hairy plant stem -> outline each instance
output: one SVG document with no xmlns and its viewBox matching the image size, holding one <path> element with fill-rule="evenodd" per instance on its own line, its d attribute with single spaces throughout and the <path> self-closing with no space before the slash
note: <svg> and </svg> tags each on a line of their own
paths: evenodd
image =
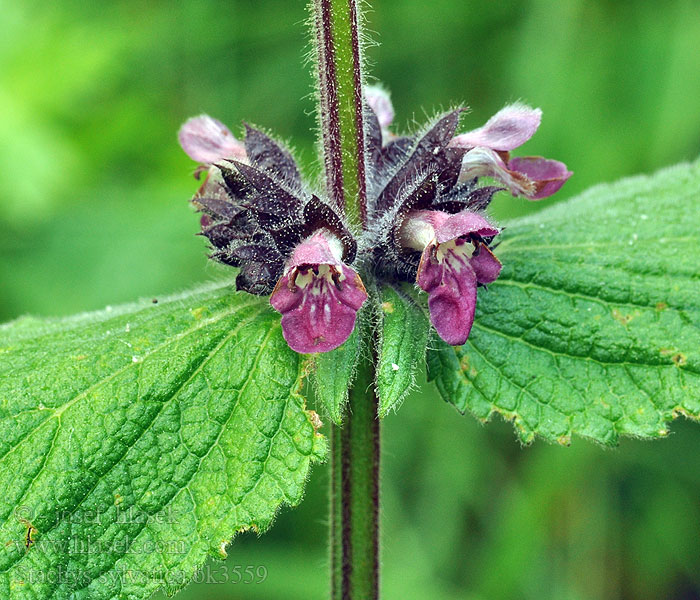
<svg viewBox="0 0 700 600">
<path fill-rule="evenodd" d="M 354 386 L 350 392 L 349 411 L 342 427 L 332 426 L 331 538 L 332 600 L 373 600 L 378 598 L 379 569 L 378 564 L 380 426 L 377 416 L 377 399 L 374 393 L 374 355 L 362 359 Z"/>
<path fill-rule="evenodd" d="M 314 0 L 312 5 L 319 99 L 320 104 L 318 114 L 322 139 L 327 191 L 329 196 L 344 212 L 351 228 L 359 232 L 366 223 L 366 212 L 365 151 L 362 94 L 362 62 L 359 25 L 360 17 L 356 0 Z"/>
<path fill-rule="evenodd" d="M 342 427 L 332 426 L 331 542 L 332 600 L 374 600 L 378 598 L 378 579 L 379 425 L 374 385 L 376 362 L 372 349 L 376 346 L 371 342 L 367 344 L 367 355 L 361 358 L 355 383 L 349 393 L 348 412 Z M 360 29 L 361 18 L 357 0 L 312 0 L 312 9 L 319 98 L 318 114 L 323 152 L 327 192 L 331 201 L 342 208 L 350 228 L 358 234 L 367 226 L 367 201 L 365 167 L 365 147 L 362 94 L 362 53 Z M 374 340 L 374 333 L 371 323 L 362 324 L 364 340 Z"/>
</svg>

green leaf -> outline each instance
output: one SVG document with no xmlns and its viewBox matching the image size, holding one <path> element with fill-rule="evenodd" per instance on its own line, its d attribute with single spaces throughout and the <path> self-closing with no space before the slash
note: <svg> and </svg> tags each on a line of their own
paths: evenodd
<svg viewBox="0 0 700 600">
<path fill-rule="evenodd" d="M 303 358 L 291 351 L 282 338 L 279 318 L 262 299 L 232 292 L 228 286 L 218 285 L 157 303 L 145 302 L 63 320 L 25 319 L 0 327 L 0 465 L 1 557 L 0 596 L 4 598 L 145 599 L 162 586 L 169 593 L 185 585 L 210 554 L 223 556 L 225 546 L 238 530 L 267 528 L 281 505 L 299 503 L 311 463 L 324 458 L 326 447 L 300 394 Z"/>
<path fill-rule="evenodd" d="M 376 380 L 377 393 L 379 398 L 378 416 L 383 417 L 392 409 L 397 409 L 414 384 L 416 370 L 422 363 L 425 357 L 429 323 L 423 311 L 411 298 L 390 286 L 383 286 L 381 300 L 381 331 Z"/>
<path fill-rule="evenodd" d="M 345 405 L 348 399 L 349 390 L 355 377 L 358 361 L 362 350 L 361 321 L 364 317 L 364 310 L 358 316 L 356 326 L 349 338 L 339 347 L 332 351 L 313 355 L 312 378 L 316 397 L 334 423 L 340 425 L 343 420 Z"/>
<path fill-rule="evenodd" d="M 485 421 L 496 412 L 513 421 L 522 440 L 529 443 L 535 435 L 567 445 L 573 433 L 606 444 L 615 444 L 620 435 L 650 438 L 668 435 L 668 422 L 680 414 L 698 419 L 700 412 L 700 163 L 673 167 L 650 177 L 642 176 L 592 188 L 578 197 L 507 225 L 496 251 L 504 266 L 499 280 L 479 292 L 476 319 L 467 344 L 454 348 L 444 345 L 429 354 L 429 373 L 445 400 Z"/>
</svg>

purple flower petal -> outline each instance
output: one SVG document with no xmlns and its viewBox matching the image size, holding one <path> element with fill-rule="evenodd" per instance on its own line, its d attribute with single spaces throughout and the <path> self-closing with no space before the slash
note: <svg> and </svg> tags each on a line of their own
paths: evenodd
<svg viewBox="0 0 700 600">
<path fill-rule="evenodd" d="M 312 353 L 325 352 L 335 349 L 348 339 L 355 326 L 357 312 L 367 298 L 367 294 L 359 276 L 354 270 L 343 265 L 339 269 L 331 265 L 320 265 L 316 267 L 309 266 L 300 268 L 294 267 L 280 279 L 270 299 L 272 306 L 282 314 L 283 335 L 291 348 L 300 353 Z"/>
<path fill-rule="evenodd" d="M 181 127 L 178 134 L 178 138 L 182 148 L 193 160 L 205 164 L 212 164 L 222 159 L 246 160 L 245 148 L 242 142 L 236 139 L 227 127 L 219 121 L 207 115 L 202 115 L 188 119 Z"/>
<path fill-rule="evenodd" d="M 566 165 L 559 161 L 537 157 L 517 157 L 508 161 L 508 168 L 523 174 L 535 182 L 535 192 L 529 198 L 534 200 L 547 197 L 558 191 L 573 173 L 567 169 Z"/>
<path fill-rule="evenodd" d="M 436 240 L 440 244 L 471 233 L 475 233 L 483 237 L 490 237 L 498 234 L 499 230 L 490 223 L 481 215 L 477 213 L 469 211 L 462 211 L 462 212 L 452 215 L 445 219 L 436 230 Z"/>
<path fill-rule="evenodd" d="M 337 265 L 341 265 L 342 249 L 342 245 L 336 236 L 325 230 L 319 230 L 302 243 L 297 246 L 293 252 L 287 267 L 298 267 L 306 265 L 318 265 L 322 264 Z"/>
<path fill-rule="evenodd" d="M 429 245 L 423 252 L 417 275 L 417 284 L 429 294 L 428 304 L 431 322 L 442 339 L 452 345 L 463 345 L 468 337 L 473 323 L 477 291 L 477 277 L 469 262 L 473 245 L 459 238 L 444 245 Z"/>
<path fill-rule="evenodd" d="M 540 109 L 533 109 L 525 105 L 517 103 L 505 107 L 488 120 L 486 124 L 482 127 L 454 137 L 450 145 L 460 147 L 473 148 L 481 146 L 500 151 L 509 151 L 521 145 L 531 138 L 539 127 L 542 113 Z"/>
<path fill-rule="evenodd" d="M 340 262 L 342 247 L 338 239 L 326 230 L 321 230 L 297 247 L 287 265 L 286 272 L 278 282 L 270 298 L 270 303 L 282 316 L 283 335 L 291 348 L 300 353 L 315 353 L 333 350 L 347 340 L 355 326 L 357 312 L 367 298 L 367 293 L 359 276 L 354 270 Z"/>
<path fill-rule="evenodd" d="M 475 253 L 470 260 L 470 264 L 474 271 L 478 282 L 484 284 L 491 283 L 497 279 L 500 273 L 502 266 L 500 262 L 485 244 L 479 244 Z"/>
<path fill-rule="evenodd" d="M 477 213 L 467 210 L 451 215 L 442 211 L 432 210 L 415 210 L 408 213 L 402 225 L 399 236 L 402 246 L 422 251 L 426 246 L 435 241 L 440 244 L 473 233 L 483 237 L 491 237 L 499 234 L 499 229 L 494 226 L 484 217 Z"/>
<path fill-rule="evenodd" d="M 387 129 L 393 121 L 394 117 L 394 111 L 389 94 L 383 88 L 376 86 L 366 86 L 364 91 L 366 101 L 377 117 L 382 130 Z"/>
</svg>

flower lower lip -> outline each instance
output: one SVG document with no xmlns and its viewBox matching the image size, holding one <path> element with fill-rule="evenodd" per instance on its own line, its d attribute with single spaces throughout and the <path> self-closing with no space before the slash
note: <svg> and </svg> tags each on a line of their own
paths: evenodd
<svg viewBox="0 0 700 600">
<path fill-rule="evenodd" d="M 278 282 L 270 299 L 272 306 L 282 314 L 283 333 L 291 348 L 300 353 L 326 352 L 337 347 L 347 339 L 354 329 L 357 312 L 368 297 L 359 275 L 352 269 L 341 262 L 342 249 L 336 244 L 337 240 L 333 234 L 325 230 L 320 230 L 296 248 L 285 273 Z"/>
</svg>

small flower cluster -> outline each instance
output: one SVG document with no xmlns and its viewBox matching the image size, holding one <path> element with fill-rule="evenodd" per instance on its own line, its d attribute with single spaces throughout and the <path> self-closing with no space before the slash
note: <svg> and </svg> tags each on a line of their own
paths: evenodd
<svg viewBox="0 0 700 600">
<path fill-rule="evenodd" d="M 441 115 L 418 135 L 399 136 L 390 131 L 394 113 L 388 94 L 373 86 L 365 92 L 367 196 L 367 227 L 358 237 L 352 234 L 341 208 L 306 186 L 288 149 L 248 124 L 244 141 L 237 140 L 223 124 L 205 114 L 186 121 L 178 135 L 184 151 L 201 165 L 207 176 L 191 202 L 202 212 L 201 229 L 213 247 L 212 259 L 239 268 L 237 288 L 256 295 L 270 295 L 270 305 L 282 314 L 283 333 L 291 348 L 300 353 L 326 352 L 340 346 L 354 330 L 357 312 L 369 296 L 358 272 L 382 282 L 413 281 L 427 294 L 431 322 L 444 341 L 457 346 L 466 342 L 474 317 L 478 287 L 495 281 L 502 266 L 489 247 L 500 230 L 483 214 L 496 192 L 507 188 L 513 195 L 535 200 L 554 194 L 571 175 L 563 163 L 538 157 L 511 158 L 510 151 L 526 142 L 540 125 L 541 111 L 517 103 L 502 109 L 479 129 L 457 135 L 462 108 Z M 480 176 L 494 179 L 504 187 L 478 185 Z"/>
</svg>

